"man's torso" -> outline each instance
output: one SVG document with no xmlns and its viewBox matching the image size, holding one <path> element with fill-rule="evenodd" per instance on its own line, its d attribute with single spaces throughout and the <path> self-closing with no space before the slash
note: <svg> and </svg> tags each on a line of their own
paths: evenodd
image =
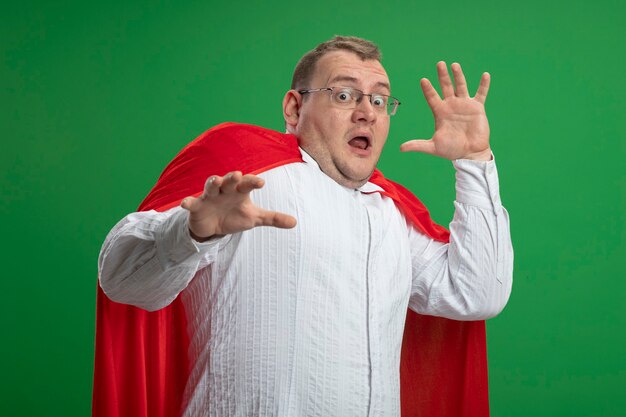
<svg viewBox="0 0 626 417">
<path fill-rule="evenodd" d="M 206 415 L 226 416 L 256 415 L 358 416 L 399 414 L 399 355 L 411 283 L 411 266 L 406 222 L 391 200 L 375 192 L 376 187 L 368 183 L 359 191 L 340 186 L 327 176 L 309 159 L 308 163 L 291 164 L 265 172 L 266 186 L 252 194 L 254 202 L 264 208 L 292 214 L 299 220 L 295 229 L 257 228 L 226 238 L 217 260 L 199 273 L 181 295 L 189 316 L 193 370 L 186 390 L 187 416 Z"/>
</svg>

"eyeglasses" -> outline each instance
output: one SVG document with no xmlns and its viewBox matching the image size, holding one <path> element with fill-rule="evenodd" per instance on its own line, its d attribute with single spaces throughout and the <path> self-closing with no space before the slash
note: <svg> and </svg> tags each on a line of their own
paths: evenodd
<svg viewBox="0 0 626 417">
<path fill-rule="evenodd" d="M 370 94 L 366 94 L 362 91 L 351 87 L 324 87 L 326 88 L 307 89 L 299 90 L 298 93 L 303 94 L 317 92 L 330 91 L 331 102 L 338 107 L 346 109 L 354 109 L 364 96 L 368 96 L 371 104 L 375 111 L 392 116 L 396 113 L 398 107 L 401 103 L 395 98 L 391 96 L 376 93 Z"/>
</svg>

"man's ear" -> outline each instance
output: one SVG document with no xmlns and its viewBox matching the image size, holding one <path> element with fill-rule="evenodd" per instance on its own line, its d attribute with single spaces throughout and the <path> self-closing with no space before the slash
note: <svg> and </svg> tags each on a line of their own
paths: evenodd
<svg viewBox="0 0 626 417">
<path fill-rule="evenodd" d="M 286 92 L 283 101 L 283 114 L 285 122 L 287 132 L 291 133 L 295 133 L 296 129 L 299 119 L 300 110 L 302 102 L 302 95 L 297 92 L 298 91 L 292 89 Z"/>
</svg>

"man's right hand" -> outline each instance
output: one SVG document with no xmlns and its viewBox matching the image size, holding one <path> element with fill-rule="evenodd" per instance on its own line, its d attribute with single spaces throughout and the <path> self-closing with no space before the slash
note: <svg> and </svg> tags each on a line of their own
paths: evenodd
<svg viewBox="0 0 626 417">
<path fill-rule="evenodd" d="M 293 228 L 296 224 L 296 219 L 287 214 L 265 210 L 254 205 L 250 198 L 250 191 L 264 187 L 264 180 L 252 174 L 243 175 L 238 171 L 228 173 L 224 177 L 212 176 L 207 179 L 203 192 L 198 198 L 188 197 L 182 200 L 181 207 L 189 211 L 189 227 L 191 235 L 195 240 L 202 242 L 214 236 L 230 234 L 250 229 L 259 226 L 271 226 L 281 228 Z"/>
</svg>

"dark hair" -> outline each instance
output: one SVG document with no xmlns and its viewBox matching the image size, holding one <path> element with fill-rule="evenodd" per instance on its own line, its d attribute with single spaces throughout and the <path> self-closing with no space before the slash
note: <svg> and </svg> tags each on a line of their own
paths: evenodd
<svg viewBox="0 0 626 417">
<path fill-rule="evenodd" d="M 382 55 L 377 45 L 370 41 L 361 38 L 350 36 L 335 36 L 334 38 L 318 45 L 316 48 L 308 52 L 300 59 L 295 68 L 292 80 L 291 89 L 306 88 L 315 69 L 316 64 L 322 56 L 329 52 L 340 50 L 346 50 L 354 53 L 363 60 L 381 60 Z"/>
</svg>

